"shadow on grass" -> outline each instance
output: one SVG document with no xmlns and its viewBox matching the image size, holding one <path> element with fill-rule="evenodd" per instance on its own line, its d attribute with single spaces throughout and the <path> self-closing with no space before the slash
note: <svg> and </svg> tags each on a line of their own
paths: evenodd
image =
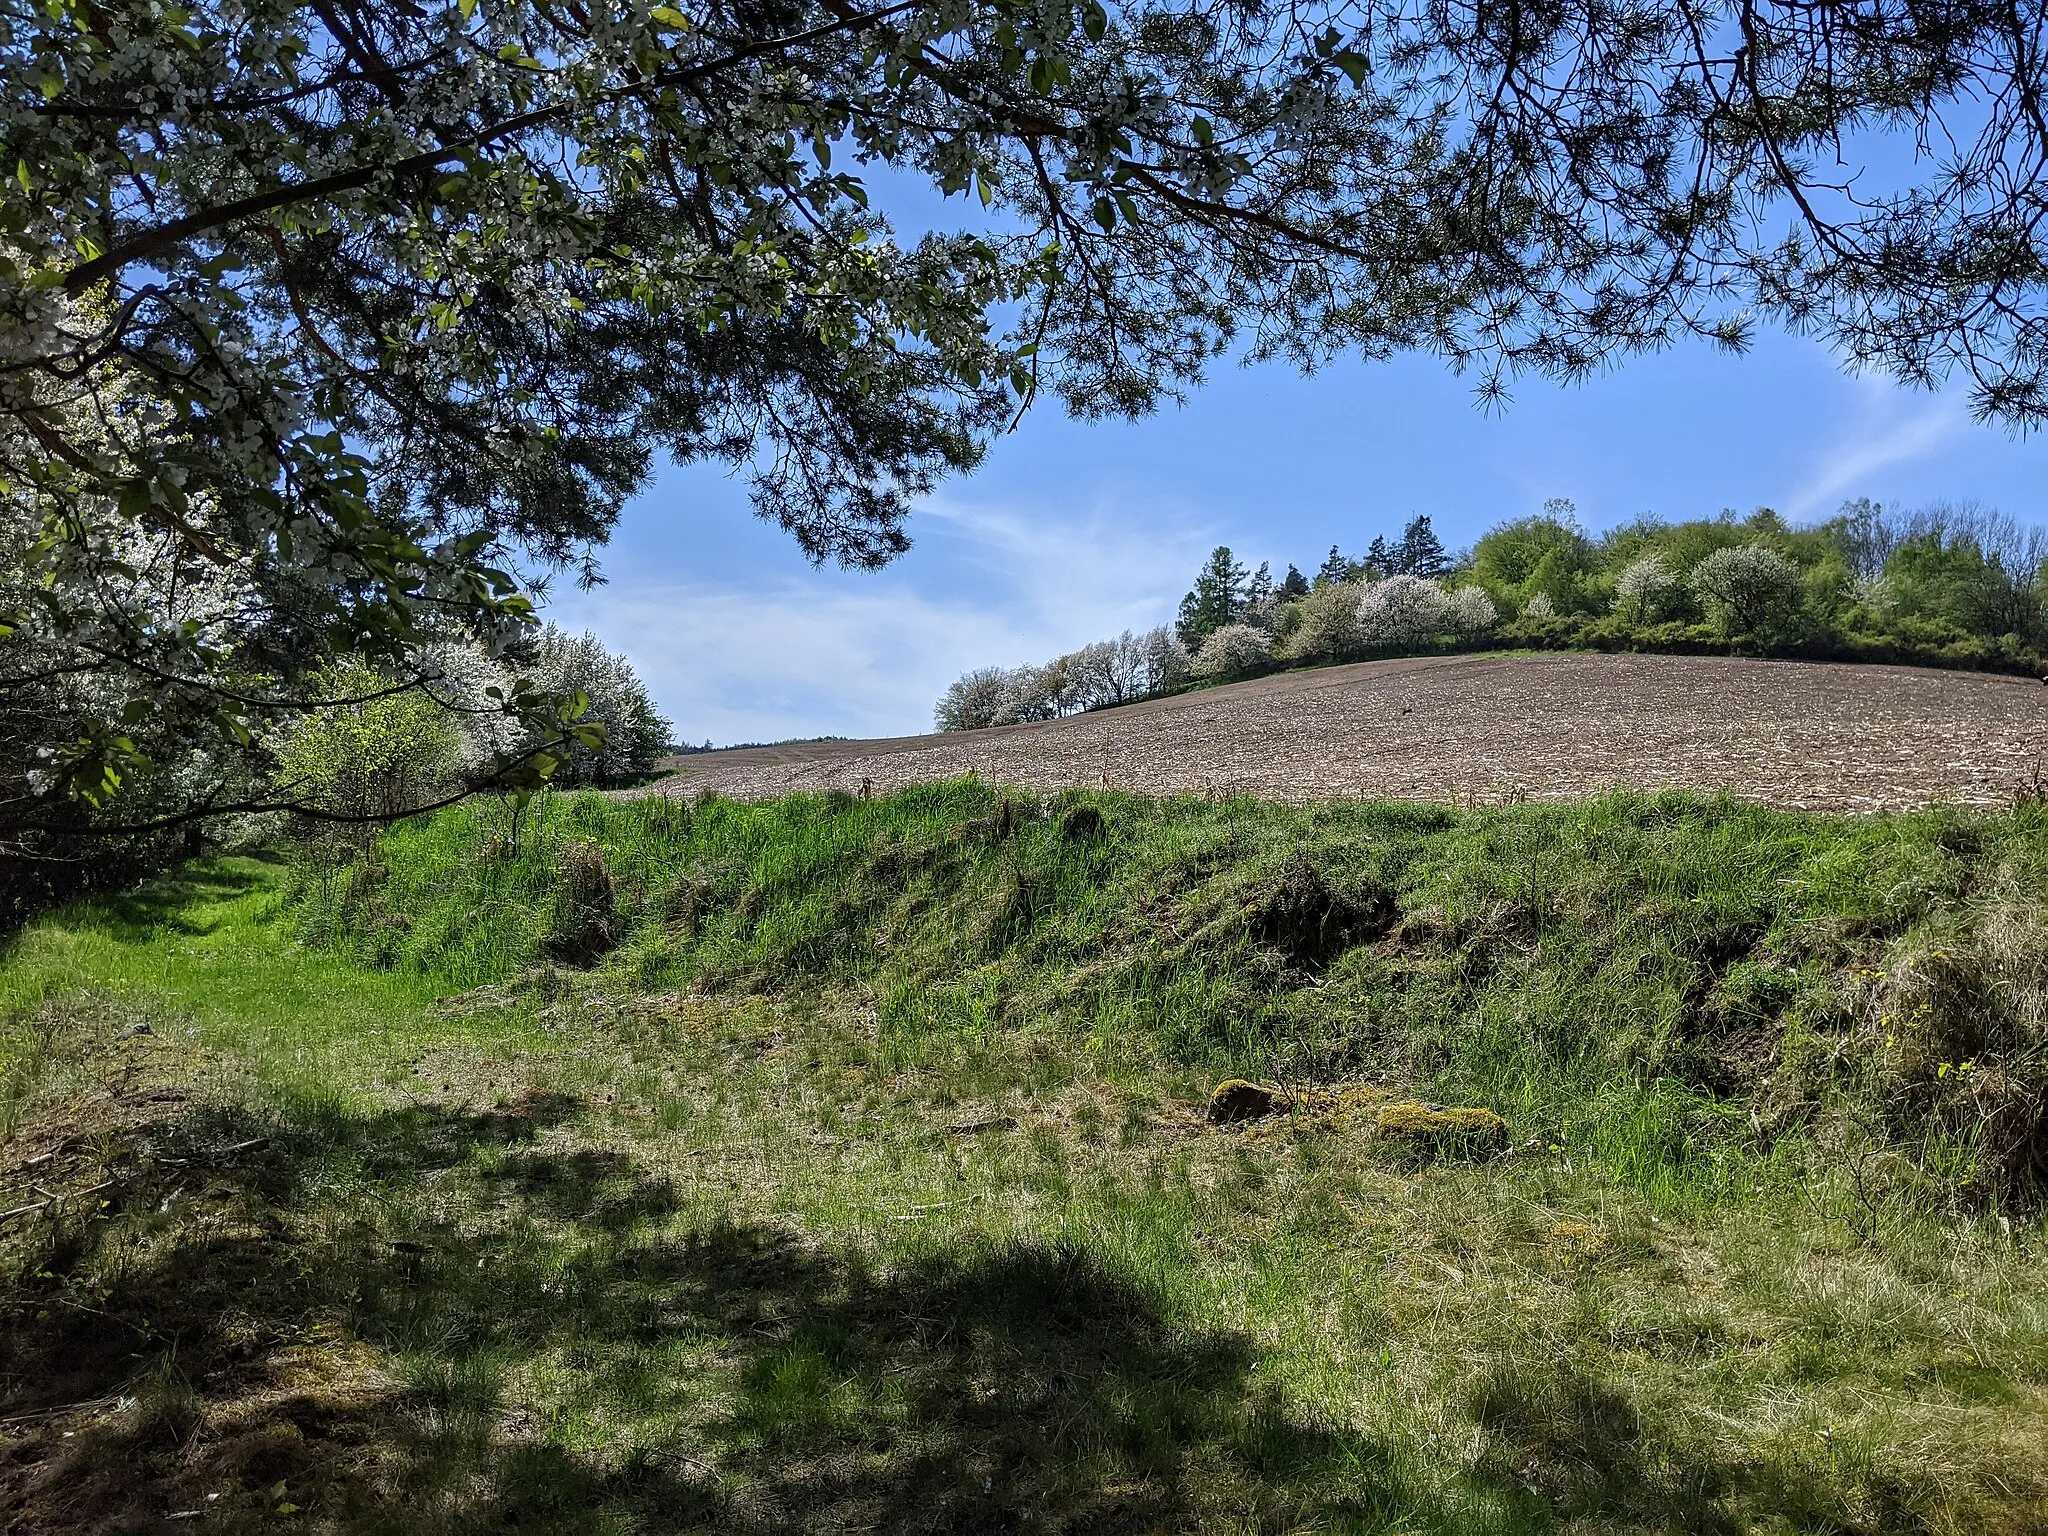
<svg viewBox="0 0 2048 1536">
<path fill-rule="evenodd" d="M 132 890 L 91 896 L 73 905 L 62 916 L 68 926 L 92 929 L 124 942 L 143 942 L 168 932 L 193 937 L 212 931 L 212 924 L 194 921 L 191 910 L 195 905 L 226 902 L 275 882 L 275 867 L 283 865 L 284 857 L 273 852 L 193 860 Z"/>
<path fill-rule="evenodd" d="M 0 1527 L 41 1531 L 159 1530 L 163 1515 L 199 1510 L 202 1530 L 273 1529 L 281 1505 L 348 1532 L 771 1531 L 1540 1530 L 1574 1518 L 1714 1533 L 1727 1469 L 1684 1465 L 1611 1401 L 1585 1412 L 1539 1369 L 1498 1387 L 1475 1415 L 1531 1454 L 1481 1457 L 1478 1471 L 1450 1475 L 1417 1466 L 1371 1435 L 1306 1420 L 1261 1383 L 1249 1339 L 1176 1322 L 1153 1289 L 1078 1244 L 987 1240 L 876 1259 L 768 1225 L 689 1219 L 670 1185 L 620 1153 L 573 1146 L 574 1100 L 538 1094 L 485 1114 L 416 1109 L 363 1120 L 268 1122 L 184 1106 L 155 1119 L 142 1106 L 101 1156 L 117 1199 L 100 1217 L 59 1227 L 0 1287 L 0 1419 L 94 1401 L 94 1412 L 20 1421 L 0 1435 Z"/>
</svg>

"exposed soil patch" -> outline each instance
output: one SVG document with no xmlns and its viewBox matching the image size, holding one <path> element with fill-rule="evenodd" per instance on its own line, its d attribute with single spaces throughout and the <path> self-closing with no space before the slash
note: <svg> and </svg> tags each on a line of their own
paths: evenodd
<svg viewBox="0 0 2048 1536">
<path fill-rule="evenodd" d="M 2035 781 L 2048 754 L 2048 688 L 2023 678 L 1922 669 L 1670 656 L 1541 655 L 1402 659 L 1290 673 L 1058 721 L 957 734 L 750 749 L 686 757 L 656 791 L 766 799 L 798 791 L 888 789 L 967 774 L 1042 790 L 1104 785 L 1155 794 L 1244 792 L 1287 802 L 1352 797 L 1410 798 L 1458 804 L 1571 798 L 1619 788 L 1719 791 L 1788 808 L 1870 812 L 1946 802 L 2002 806 Z"/>
</svg>

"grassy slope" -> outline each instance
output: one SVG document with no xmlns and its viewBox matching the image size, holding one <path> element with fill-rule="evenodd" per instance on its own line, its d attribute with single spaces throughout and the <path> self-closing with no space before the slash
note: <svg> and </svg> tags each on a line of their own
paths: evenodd
<svg viewBox="0 0 2048 1536">
<path fill-rule="evenodd" d="M 134 899 L 75 908 L 33 928 L 0 968 L 11 1114 L 5 1186 L 108 1190 L 5 1227 L 4 1415 L 127 1393 L 131 1399 L 1 1429 L 0 1511 L 75 1530 L 200 1507 L 220 1526 L 380 1529 L 1342 1529 L 2035 1530 L 2048 1523 L 2048 1280 L 2009 1128 L 2039 986 L 2044 818 L 1825 820 L 1672 799 L 1477 813 L 1087 798 L 1105 821 L 959 784 L 871 803 L 808 798 L 765 807 L 557 801 L 510 856 L 479 857 L 490 817 L 463 812 L 393 834 L 380 881 L 333 882 L 290 910 L 277 867 L 223 861 Z M 1486 1164 L 1436 1159 L 1312 1117 L 1241 1131 L 1209 1130 L 1186 1104 L 1225 1072 L 1364 1080 L 1502 1110 L 1523 1152 Z M 589 914 L 560 906 L 558 869 L 580 839 L 607 849 L 626 943 L 589 976 L 545 963 Z"/>
</svg>

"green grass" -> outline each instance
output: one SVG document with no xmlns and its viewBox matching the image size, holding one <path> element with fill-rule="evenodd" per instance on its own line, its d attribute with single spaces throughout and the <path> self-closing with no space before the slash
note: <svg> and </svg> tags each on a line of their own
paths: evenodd
<svg viewBox="0 0 2048 1536">
<path fill-rule="evenodd" d="M 2048 973 L 2039 944 L 2048 826 L 2038 811 L 1833 821 L 1674 798 L 1476 812 L 1071 796 L 1045 803 L 960 783 L 878 800 L 543 802 L 511 851 L 488 808 L 398 828 L 354 874 L 235 859 L 43 919 L 0 960 L 5 1190 L 93 1191 L 0 1230 L 0 1520 L 39 1530 L 103 1530 L 196 1508 L 199 1529 L 395 1531 L 946 1530 L 2024 1532 L 2048 1525 L 2048 1268 L 2024 1117 Z M 1434 1155 L 1311 1112 L 1226 1130 L 1200 1118 L 1208 1085 L 1231 1074 L 1494 1107 L 1510 1122 L 1512 1156 Z M 594 911 L 585 843 L 601 848 L 614 886 L 607 957 L 587 972 L 563 963 Z"/>
</svg>

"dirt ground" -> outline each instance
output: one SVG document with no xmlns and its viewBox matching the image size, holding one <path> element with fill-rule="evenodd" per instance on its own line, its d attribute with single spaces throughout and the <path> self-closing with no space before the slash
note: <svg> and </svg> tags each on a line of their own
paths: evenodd
<svg viewBox="0 0 2048 1536">
<path fill-rule="evenodd" d="M 1042 790 L 1101 784 L 1153 794 L 1246 792 L 1286 801 L 1385 796 L 1464 804 L 1564 799 L 1616 788 L 1717 791 L 1789 808 L 1865 812 L 1947 803 L 1997 805 L 2039 784 L 2048 752 L 2048 687 L 2026 678 L 1905 668 L 1691 657 L 1576 655 L 1421 657 L 1295 672 L 1050 722 L 954 734 L 746 749 L 680 757 L 659 792 L 764 799 L 804 790 L 878 791 L 965 774 Z"/>
</svg>

